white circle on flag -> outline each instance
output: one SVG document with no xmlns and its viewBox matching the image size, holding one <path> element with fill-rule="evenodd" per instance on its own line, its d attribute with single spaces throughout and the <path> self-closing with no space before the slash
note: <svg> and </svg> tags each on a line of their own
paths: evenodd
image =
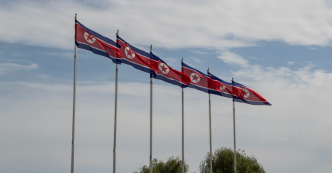
<svg viewBox="0 0 332 173">
<path fill-rule="evenodd" d="M 224 84 L 223 86 L 221 83 L 220 90 L 224 90 L 226 88 Z"/>
<path fill-rule="evenodd" d="M 91 36 L 88 32 L 85 32 L 84 35 L 85 40 L 89 43 L 91 44 L 95 42 L 96 39 Z"/>
<path fill-rule="evenodd" d="M 166 64 L 162 63 L 160 63 L 159 66 L 159 70 L 165 74 L 167 74 L 169 72 L 169 68 Z"/>
<path fill-rule="evenodd" d="M 244 88 L 243 87 L 244 94 L 244 98 L 248 98 L 250 94 L 248 90 Z"/>
<path fill-rule="evenodd" d="M 191 73 L 190 77 L 191 81 L 195 82 L 193 83 L 198 83 L 200 80 L 200 76 L 196 73 Z"/>
<path fill-rule="evenodd" d="M 133 59 L 135 57 L 135 53 L 128 47 L 125 48 L 125 53 L 128 58 Z"/>
</svg>

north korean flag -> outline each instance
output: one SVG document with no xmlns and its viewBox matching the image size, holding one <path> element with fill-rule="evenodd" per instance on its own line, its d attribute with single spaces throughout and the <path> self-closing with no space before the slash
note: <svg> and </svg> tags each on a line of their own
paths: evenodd
<svg viewBox="0 0 332 173">
<path fill-rule="evenodd" d="M 189 87 L 192 88 L 208 93 L 221 95 L 220 94 L 220 85 L 203 73 L 191 67 L 183 62 L 182 63 L 182 72 L 190 77 L 191 81 Z"/>
<path fill-rule="evenodd" d="M 234 101 L 239 102 L 255 105 L 272 105 L 264 99 L 261 95 L 254 91 L 239 83 L 232 81 L 232 90 L 234 94 L 237 97 L 234 97 Z"/>
<path fill-rule="evenodd" d="M 161 59 L 152 53 L 150 53 L 151 63 L 152 67 L 153 65 L 154 72 L 155 73 L 151 74 L 153 78 L 159 79 L 172 84 L 177 85 L 183 88 L 187 87 L 190 83 L 190 77 L 185 74 L 172 68 L 169 66 Z"/>
<path fill-rule="evenodd" d="M 96 54 L 104 56 L 108 58 L 112 59 L 113 62 L 116 63 L 120 64 L 121 62 L 122 56 L 119 51 L 119 46 L 115 42 L 108 38 L 103 36 L 81 24 L 79 21 L 75 20 L 75 41 L 78 48 L 85 49 L 91 51 Z"/>
<path fill-rule="evenodd" d="M 120 51 L 120 52 L 123 56 L 122 57 L 122 62 L 126 64 L 130 65 L 139 70 L 149 73 L 154 73 L 154 69 L 152 68 L 151 63 L 150 54 L 135 47 L 131 45 L 120 37 L 120 36 L 117 35 L 117 39 L 116 42 L 121 46 Z"/>
<path fill-rule="evenodd" d="M 217 83 L 218 83 L 220 87 L 220 91 L 219 93 L 215 93 L 213 94 L 219 95 L 230 98 L 233 98 L 232 85 L 232 83 L 230 83 L 226 82 L 212 74 L 208 72 L 208 76 Z"/>
</svg>

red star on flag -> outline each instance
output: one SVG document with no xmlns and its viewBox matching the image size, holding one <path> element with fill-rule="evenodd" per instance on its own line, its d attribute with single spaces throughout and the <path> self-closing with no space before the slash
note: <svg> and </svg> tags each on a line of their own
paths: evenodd
<svg viewBox="0 0 332 173">
<path fill-rule="evenodd" d="M 198 81 L 199 76 L 196 74 L 195 73 L 192 77 L 193 79 L 191 80 Z"/>
<path fill-rule="evenodd" d="M 129 49 L 128 51 L 128 55 L 133 56 L 131 55 L 135 53 L 131 50 L 133 49 Z"/>
<path fill-rule="evenodd" d="M 165 73 L 167 73 L 167 71 L 168 67 L 164 64 L 163 63 L 160 67 L 162 68 L 160 70 Z"/>
<path fill-rule="evenodd" d="M 89 40 L 92 40 L 93 38 L 94 37 L 90 34 L 87 35 L 87 36 Z"/>
</svg>

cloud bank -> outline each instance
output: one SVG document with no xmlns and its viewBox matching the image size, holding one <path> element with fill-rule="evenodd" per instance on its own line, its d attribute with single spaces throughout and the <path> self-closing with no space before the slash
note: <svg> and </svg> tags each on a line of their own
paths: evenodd
<svg viewBox="0 0 332 173">
<path fill-rule="evenodd" d="M 279 40 L 290 44 L 326 46 L 330 44 L 332 37 L 332 29 L 331 25 L 332 17 L 331 5 L 329 1 L 321 0 L 294 0 L 290 1 L 286 0 L 277 1 L 269 0 L 255 0 L 246 2 L 238 0 L 230 1 L 225 0 L 195 1 L 154 1 L 150 0 L 145 2 L 124 0 L 118 1 L 71 1 L 51 1 L 47 2 L 35 1 L 21 1 L 7 2 L 0 6 L 0 21 L 4 24 L 0 31 L 0 41 L 11 43 L 18 43 L 67 49 L 72 49 L 74 32 L 74 14 L 78 12 L 78 20 L 92 29 L 110 38 L 115 40 L 115 33 L 118 28 L 121 36 L 132 44 L 145 45 L 153 45 L 159 47 L 175 48 L 194 47 L 207 47 L 219 49 L 227 47 L 239 47 L 252 45 L 261 40 L 272 41 Z"/>
<path fill-rule="evenodd" d="M 331 165 L 325 162 L 331 159 L 332 149 L 332 139 L 325 137 L 330 135 L 330 124 L 332 120 L 329 114 L 330 106 L 328 94 L 332 85 L 332 73 L 319 70 L 311 70 L 310 66 L 297 70 L 292 70 L 284 67 L 278 68 L 265 68 L 252 65 L 232 73 L 236 80 L 245 82 L 247 86 L 253 88 L 269 101 L 274 106 L 254 106 L 236 103 L 237 129 L 237 147 L 245 150 L 250 155 L 254 155 L 263 165 L 267 172 L 327 172 L 332 169 Z M 70 157 L 71 124 L 72 106 L 72 84 L 55 85 L 42 83 L 18 82 L 0 82 L 0 93 L 4 93 L 0 99 L 1 122 L 8 122 L 1 126 L 0 133 L 6 140 L 0 143 L 1 152 L 8 157 L 1 157 L 0 167 L 2 172 L 19 172 L 23 170 L 33 172 L 44 172 L 46 168 L 52 172 L 65 171 L 69 169 Z M 77 92 L 76 170 L 82 172 L 90 172 L 94 169 L 104 173 L 111 169 L 112 158 L 114 95 L 114 83 L 105 82 L 101 83 L 86 82 L 80 81 L 78 85 Z M 117 167 L 119 172 L 133 172 L 143 165 L 148 164 L 149 142 L 149 84 L 120 82 L 119 87 Z M 171 85 L 158 85 L 154 84 L 153 157 L 164 160 L 173 155 L 180 156 L 181 152 L 181 89 Z M 197 172 L 199 163 L 204 157 L 209 149 L 208 128 L 208 98 L 207 94 L 188 88 L 185 92 L 185 156 L 190 166 L 190 172 Z M 222 146 L 232 147 L 232 103 L 230 99 L 212 95 L 212 118 L 213 150 Z M 308 163 L 318 163 L 314 168 Z M 317 162 L 317 158 L 324 160 Z M 17 168 L 16 164 L 22 165 Z"/>
<path fill-rule="evenodd" d="M 34 63 L 29 65 L 25 65 L 14 63 L 0 63 L 0 75 L 8 74 L 14 71 L 27 70 L 36 69 L 38 68 L 38 64 Z"/>
</svg>

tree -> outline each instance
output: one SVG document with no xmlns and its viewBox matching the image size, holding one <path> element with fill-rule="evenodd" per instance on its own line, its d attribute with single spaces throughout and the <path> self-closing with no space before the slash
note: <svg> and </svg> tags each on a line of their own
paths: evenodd
<svg viewBox="0 0 332 173">
<path fill-rule="evenodd" d="M 213 173 L 234 173 L 234 153 L 232 149 L 230 148 L 223 147 L 221 148 L 216 150 L 212 156 L 212 159 Z M 258 163 L 257 159 L 252 156 L 250 157 L 246 155 L 244 150 L 238 150 L 236 156 L 237 173 L 266 173 L 263 167 L 260 163 Z M 209 153 L 208 153 L 204 160 L 200 163 L 200 168 L 199 166 L 200 173 L 209 173 L 210 167 L 210 162 Z"/>
<path fill-rule="evenodd" d="M 179 159 L 179 157 L 174 158 L 173 156 L 169 158 L 165 164 L 162 160 L 153 159 L 153 173 L 182 173 L 182 160 Z M 140 173 L 149 173 L 149 166 L 145 165 L 141 168 Z M 184 161 L 185 167 L 185 172 L 188 172 L 189 166 Z"/>
</svg>

